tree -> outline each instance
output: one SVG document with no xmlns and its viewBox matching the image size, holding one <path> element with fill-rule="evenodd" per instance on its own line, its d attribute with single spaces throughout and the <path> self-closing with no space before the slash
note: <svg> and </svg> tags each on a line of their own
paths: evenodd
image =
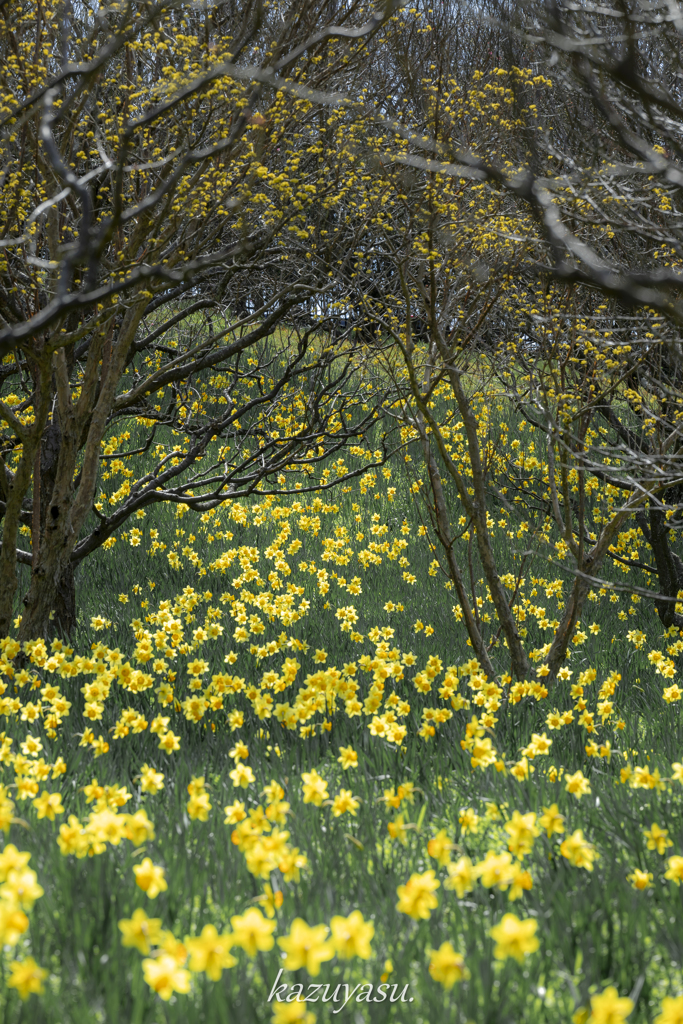
<svg viewBox="0 0 683 1024">
<path fill-rule="evenodd" d="M 594 25 L 592 12 L 553 10 L 551 24 L 531 5 L 525 12 L 536 38 L 555 50 L 540 54 L 555 69 L 551 77 L 510 66 L 472 74 L 467 84 L 441 73 L 448 59 L 432 64 L 430 76 L 404 83 L 406 114 L 395 118 L 392 147 L 378 133 L 373 146 L 397 213 L 375 239 L 373 259 L 390 266 L 365 302 L 390 339 L 388 362 L 399 347 L 405 371 L 402 416 L 408 436 L 419 438 L 430 485 L 435 529 L 474 649 L 488 674 L 494 674 L 490 648 L 502 631 L 509 653 L 511 674 L 521 679 L 531 675 L 530 659 L 543 661 L 541 675 L 550 683 L 563 663 L 591 587 L 615 585 L 600 575 L 606 560 L 659 575 L 661 589 L 655 601 L 665 624 L 679 623 L 674 606 L 681 583 L 680 566 L 667 541 L 679 520 L 681 394 L 679 380 L 680 287 L 679 168 L 674 155 L 681 153 L 680 105 L 663 80 L 681 61 L 675 15 L 653 21 L 648 12 L 601 9 Z M 507 507 L 511 497 L 538 516 L 535 545 L 548 543 L 552 527 L 557 530 L 557 559 L 571 578 L 570 594 L 550 644 L 527 653 L 519 632 L 514 579 L 507 595 L 490 539 L 492 509 Z M 497 625 L 485 642 L 478 613 L 471 550 L 463 557 L 470 570 L 469 595 L 457 552 L 453 499 L 446 496 L 443 475 L 454 485 L 470 549 L 474 538 Z M 495 422 L 489 402 L 497 390 L 539 433 L 527 453 L 505 452 L 505 426 Z M 633 550 L 636 516 L 654 553 L 655 567 L 623 554 Z M 636 52 L 640 28 L 651 27 L 646 52 Z M 457 459 L 451 453 L 453 435 L 466 447 Z M 455 406 L 437 412 L 438 399 L 450 399 Z M 608 26 L 621 18 L 618 32 Z"/>
<path fill-rule="evenodd" d="M 21 637 L 46 636 L 58 625 L 68 631 L 74 616 L 74 568 L 134 513 L 164 499 L 202 509 L 255 488 L 261 480 L 281 480 L 307 460 L 313 463 L 365 430 L 373 410 L 360 408 L 359 354 L 343 343 L 332 349 L 322 344 L 331 289 L 325 253 L 337 238 L 333 212 L 346 172 L 343 159 L 323 150 L 318 109 L 342 102 L 333 86 L 353 84 L 364 47 L 392 13 L 392 4 L 366 16 L 361 3 L 338 4 L 301 0 L 283 9 L 256 1 L 247 5 L 131 2 L 100 8 L 45 0 L 0 8 L 4 69 L 0 102 L 3 165 L 0 257 L 1 446 L 0 635 L 9 630 L 17 587 L 17 559 L 32 565 L 21 626 Z M 137 449 L 158 455 L 156 465 L 123 488 L 111 513 L 97 496 L 103 456 L 111 472 L 134 451 L 107 449 L 107 434 L 123 419 L 135 418 Z M 31 552 L 17 548 L 20 525 L 31 528 Z M 171 451 L 175 432 L 188 441 L 180 455 Z M 341 223 L 344 244 L 354 244 L 347 223 Z"/>
<path fill-rule="evenodd" d="M 481 352 L 482 337 L 496 312 L 506 280 L 535 243 L 532 219 L 515 216 L 509 205 L 476 180 L 471 182 L 468 170 L 422 159 L 412 149 L 429 137 L 434 147 L 445 147 L 480 118 L 481 146 L 506 157 L 503 140 L 518 143 L 513 130 L 524 126 L 520 116 L 511 117 L 520 92 L 533 93 L 545 86 L 545 80 L 532 81 L 531 72 L 510 72 L 495 68 L 488 77 L 475 71 L 465 90 L 454 77 L 443 77 L 433 68 L 434 74 L 421 80 L 422 103 L 413 103 L 395 128 L 394 148 L 387 152 L 380 126 L 375 137 L 367 142 L 380 166 L 384 184 L 381 203 L 377 199 L 373 248 L 366 247 L 363 256 L 372 258 L 373 288 L 363 295 L 366 315 L 380 323 L 386 339 L 383 349 L 389 374 L 393 374 L 400 397 L 391 412 L 402 423 L 404 440 L 419 439 L 430 486 L 436 536 L 445 553 L 447 574 L 455 590 L 474 650 L 489 676 L 497 674 L 482 633 L 469 548 L 470 588 L 454 547 L 456 535 L 442 477 L 444 471 L 455 484 L 459 508 L 469 520 L 490 595 L 510 652 L 512 674 L 523 679 L 530 669 L 489 536 L 489 504 L 500 497 L 491 491 L 491 467 L 482 451 L 482 439 L 470 396 L 460 380 L 470 346 Z M 450 454 L 450 436 L 461 428 L 466 435 L 468 460 L 458 467 Z M 450 410 L 439 423 L 433 404 L 445 388 L 455 400 L 461 423 Z M 500 241 L 502 233 L 522 237 L 522 244 Z"/>
</svg>

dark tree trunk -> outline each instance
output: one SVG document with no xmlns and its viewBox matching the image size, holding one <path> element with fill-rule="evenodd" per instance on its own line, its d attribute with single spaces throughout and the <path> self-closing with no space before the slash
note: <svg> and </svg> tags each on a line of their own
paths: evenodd
<svg viewBox="0 0 683 1024">
<path fill-rule="evenodd" d="M 75 626 L 76 618 L 75 584 L 74 569 L 70 562 L 56 568 L 53 584 L 45 576 L 40 553 L 47 540 L 46 532 L 55 528 L 57 518 L 52 501 L 62 437 L 56 409 L 45 430 L 34 471 L 33 502 L 33 526 L 32 537 L 33 561 L 29 590 L 23 601 L 24 607 L 20 632 L 21 639 L 33 639 L 40 637 L 48 641 L 57 637 L 67 639 Z"/>
<path fill-rule="evenodd" d="M 671 527 L 666 518 L 665 512 L 657 508 L 649 507 L 649 524 L 644 512 L 638 516 L 638 521 L 653 553 L 658 578 L 659 592 L 667 597 L 675 598 L 679 591 L 683 590 L 683 561 L 670 547 L 670 535 Z M 673 625 L 683 628 L 683 616 L 676 614 L 674 601 L 655 601 L 655 606 L 661 622 L 667 628 Z"/>
<path fill-rule="evenodd" d="M 57 585 L 54 603 L 54 614 L 52 620 L 48 619 L 48 623 L 44 638 L 52 640 L 56 636 L 66 640 L 74 629 L 76 622 L 76 608 L 75 575 L 73 566 L 70 562 L 62 572 Z"/>
</svg>

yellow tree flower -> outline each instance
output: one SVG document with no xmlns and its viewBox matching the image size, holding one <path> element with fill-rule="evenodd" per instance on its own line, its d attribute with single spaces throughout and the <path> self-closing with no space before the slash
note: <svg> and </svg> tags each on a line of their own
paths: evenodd
<svg viewBox="0 0 683 1024">
<path fill-rule="evenodd" d="M 304 967 L 311 976 L 318 976 L 321 963 L 330 959 L 334 956 L 334 949 L 332 945 L 325 941 L 329 929 L 323 924 L 311 927 L 302 918 L 295 918 L 292 923 L 289 935 L 278 939 L 278 943 L 287 955 L 283 963 L 285 969 L 294 971 Z"/>
<path fill-rule="evenodd" d="M 429 919 L 432 910 L 438 906 L 438 901 L 434 893 L 440 886 L 440 882 L 436 879 L 434 870 L 428 870 L 422 874 L 413 873 L 407 883 L 397 887 L 397 894 L 399 898 L 396 909 L 416 919 Z"/>
<path fill-rule="evenodd" d="M 470 978 L 470 973 L 465 964 L 463 956 L 455 951 L 450 942 L 444 942 L 438 950 L 430 949 L 426 952 L 430 959 L 428 970 L 434 980 L 442 984 L 445 989 L 450 990 L 455 983 Z"/>
<path fill-rule="evenodd" d="M 163 1000 L 168 1001 L 175 992 L 186 994 L 190 987 L 190 973 L 181 967 L 173 956 L 168 953 L 155 959 L 144 959 L 142 963 L 144 978 L 149 987 L 158 994 Z"/>
<path fill-rule="evenodd" d="M 156 898 L 160 892 L 166 891 L 168 887 L 164 877 L 164 871 L 163 867 L 155 865 L 148 856 L 139 865 L 135 865 L 133 869 L 138 887 L 144 891 L 150 899 Z"/>
<path fill-rule="evenodd" d="M 372 957 L 372 951 L 370 945 L 375 930 L 373 922 L 364 922 L 362 913 L 358 910 L 354 910 L 347 918 L 340 916 L 333 916 L 330 922 L 331 934 L 331 941 L 338 956 L 345 960 L 357 956 L 362 959 L 368 959 Z"/>
<path fill-rule="evenodd" d="M 122 944 L 126 947 L 135 947 L 142 955 L 149 955 L 152 945 L 157 945 L 161 936 L 161 919 L 149 919 L 142 908 L 136 908 L 131 919 L 123 919 L 118 922 L 118 926 L 122 934 Z"/>
<path fill-rule="evenodd" d="M 259 909 L 251 907 L 242 915 L 235 915 L 231 919 L 233 945 L 241 947 L 251 957 L 256 956 L 257 951 L 269 951 L 274 945 L 273 933 L 276 926 L 275 922 L 264 918 Z"/>
<path fill-rule="evenodd" d="M 622 1024 L 630 1014 L 634 1006 L 633 1001 L 626 997 L 619 997 L 616 988 L 610 986 L 602 993 L 591 997 L 591 1012 L 586 1024 Z"/>
<path fill-rule="evenodd" d="M 232 944 L 232 935 L 228 934 L 219 935 L 216 928 L 211 924 L 207 924 L 203 929 L 201 935 L 197 937 L 185 936 L 185 945 L 190 957 L 189 967 L 192 972 L 205 972 L 212 981 L 219 981 L 222 975 L 222 971 L 235 965 L 238 961 L 229 951 Z"/>
<path fill-rule="evenodd" d="M 533 919 L 521 920 L 514 914 L 506 913 L 498 924 L 489 931 L 496 944 L 493 955 L 498 959 L 503 960 L 512 957 L 521 962 L 526 954 L 535 952 L 539 947 L 539 941 L 536 936 L 537 926 L 537 921 Z"/>
<path fill-rule="evenodd" d="M 22 961 L 13 960 L 10 965 L 11 975 L 7 983 L 8 987 L 17 989 L 22 1000 L 26 1000 L 32 993 L 39 994 L 43 992 L 43 982 L 49 972 L 37 965 L 33 957 L 29 957 Z"/>
</svg>

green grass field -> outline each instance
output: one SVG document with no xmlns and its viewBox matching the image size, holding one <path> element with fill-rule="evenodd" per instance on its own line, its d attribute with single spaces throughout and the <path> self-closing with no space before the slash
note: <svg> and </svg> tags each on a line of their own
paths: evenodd
<svg viewBox="0 0 683 1024">
<path fill-rule="evenodd" d="M 17 643 L 3 641 L 3 821 L 8 822 L 0 859 L 0 926 L 4 931 L 0 1020 L 8 1022 L 260 1022 L 327 1021 L 617 1024 L 621 1022 L 683 1022 L 683 767 L 680 703 L 662 700 L 666 680 L 655 670 L 670 643 L 649 603 L 621 594 L 592 594 L 567 666 L 570 675 L 552 687 L 513 685 L 501 676 L 487 681 L 479 671 L 445 577 L 432 562 L 421 495 L 410 492 L 415 477 L 398 457 L 387 480 L 380 469 L 340 490 L 279 500 L 254 497 L 203 518 L 166 506 L 130 523 L 114 545 L 87 560 L 79 574 L 79 622 L 69 647 L 33 648 L 23 671 Z M 504 569 L 516 580 L 526 550 L 518 607 L 529 650 L 544 647 L 570 581 L 534 522 L 525 533 L 521 515 L 503 515 L 493 534 Z M 476 582 L 483 622 L 493 612 L 482 580 Z M 17 864 L 14 848 L 31 854 L 29 866 Z M 606 570 L 622 583 L 630 578 L 615 567 Z"/>
</svg>

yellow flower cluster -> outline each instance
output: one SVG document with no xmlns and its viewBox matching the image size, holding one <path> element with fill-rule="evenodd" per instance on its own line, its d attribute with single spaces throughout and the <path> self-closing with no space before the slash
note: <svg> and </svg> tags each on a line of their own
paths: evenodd
<svg viewBox="0 0 683 1024">
<path fill-rule="evenodd" d="M 145 958 L 142 963 L 145 982 L 167 1002 L 175 992 L 186 994 L 190 988 L 191 974 L 203 973 L 214 982 L 220 981 L 223 970 L 235 966 L 238 962 L 231 949 L 241 949 L 251 958 L 272 949 L 275 943 L 275 922 L 263 916 L 259 908 L 251 907 L 242 914 L 232 916 L 230 920 L 231 930 L 220 933 L 213 924 L 206 924 L 198 937 L 187 936 L 181 941 L 171 932 L 163 929 L 161 919 L 151 918 L 139 907 L 131 918 L 118 921 L 123 945 L 137 949 Z M 364 920 L 360 911 L 355 910 L 348 917 L 332 916 L 329 928 L 325 925 L 310 926 L 301 918 L 294 918 L 289 934 L 276 939 L 284 954 L 283 967 L 293 971 L 303 968 L 313 977 L 319 974 L 321 964 L 337 956 L 344 961 L 354 958 L 368 959 L 373 955 L 370 943 L 374 934 L 374 925 Z"/>
<path fill-rule="evenodd" d="M 38 882 L 36 873 L 28 865 L 31 857 L 31 853 L 19 851 L 13 843 L 7 843 L 0 853 L 0 942 L 4 947 L 15 948 L 29 929 L 29 920 L 27 913 L 44 894 L 44 890 Z M 40 993 L 43 988 L 43 981 L 48 972 L 39 967 L 31 956 L 20 961 L 15 960 L 10 964 L 11 975 L 8 981 L 8 986 L 16 989 L 24 1000 L 32 993 Z M 4 787 L 0 787 L 0 802 L 10 804 Z"/>
</svg>

